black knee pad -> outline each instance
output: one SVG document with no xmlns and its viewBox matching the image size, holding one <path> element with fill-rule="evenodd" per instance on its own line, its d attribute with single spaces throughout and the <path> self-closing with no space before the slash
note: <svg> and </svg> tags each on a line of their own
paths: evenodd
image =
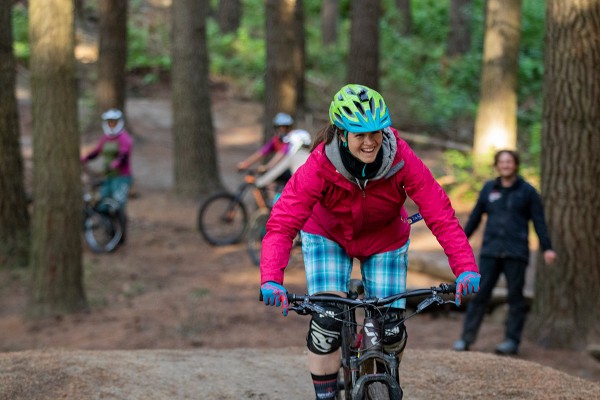
<svg viewBox="0 0 600 400">
<path fill-rule="evenodd" d="M 307 337 L 307 346 L 310 351 L 316 354 L 323 355 L 335 352 L 341 345 L 341 335 L 343 312 L 343 306 L 330 304 L 319 304 L 326 310 L 327 316 L 317 313 L 313 313 Z M 335 315 L 336 319 L 330 318 Z"/>
<path fill-rule="evenodd" d="M 383 341 L 384 347 L 392 349 L 396 352 L 401 352 L 404 348 L 407 336 L 405 326 L 403 321 L 405 309 L 391 308 L 385 313 L 384 326 L 384 336 Z"/>
</svg>

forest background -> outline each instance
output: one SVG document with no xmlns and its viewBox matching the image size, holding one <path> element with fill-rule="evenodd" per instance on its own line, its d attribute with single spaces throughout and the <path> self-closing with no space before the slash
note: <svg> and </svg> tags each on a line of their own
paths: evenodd
<svg viewBox="0 0 600 400">
<path fill-rule="evenodd" d="M 481 182 L 492 174 L 489 165 L 474 167 L 472 150 L 485 82 L 483 68 L 491 63 L 485 58 L 485 42 L 500 11 L 517 10 L 517 37 L 507 34 L 509 45 L 518 50 L 516 71 L 507 66 L 506 81 L 517 80 L 512 89 L 515 99 L 515 143 L 524 158 L 524 174 L 543 191 L 554 243 L 562 256 L 557 268 L 540 277 L 544 296 L 536 298 L 539 343 L 575 348 L 597 343 L 598 327 L 596 289 L 598 266 L 597 232 L 589 222 L 598 221 L 597 188 L 598 159 L 598 139 L 592 133 L 599 119 L 596 62 L 598 1 L 558 1 L 510 0 L 397 1 L 383 0 L 380 14 L 366 22 L 376 22 L 377 42 L 376 74 L 362 74 L 362 79 L 378 77 L 376 86 L 390 104 L 394 125 L 415 142 L 455 148 L 444 153 L 445 167 L 438 175 L 453 196 L 474 196 Z M 54 93 L 67 108 L 53 108 L 52 96 L 44 98 L 45 114 L 34 111 L 34 154 L 38 153 L 38 167 L 50 176 L 38 172 L 38 182 L 65 182 L 62 198 L 41 184 L 34 196 L 62 211 L 65 198 L 72 202 L 66 208 L 74 212 L 79 200 L 79 173 L 74 146 L 62 159 L 70 162 L 69 166 L 59 164 L 47 150 L 57 126 L 54 115 L 72 125 L 56 140 L 77 139 L 96 129 L 100 101 L 97 91 L 102 50 L 97 41 L 103 4 L 128 4 L 124 90 L 129 99 L 162 85 L 176 85 L 182 49 L 177 49 L 177 21 L 185 11 L 181 4 L 202 4 L 201 8 L 188 7 L 188 25 L 206 32 L 206 37 L 195 37 L 200 48 L 205 38 L 206 50 L 191 49 L 206 56 L 208 85 L 204 87 L 192 79 L 184 81 L 193 92 L 190 97 L 173 95 L 176 171 L 178 160 L 186 158 L 176 141 L 186 124 L 177 118 L 178 97 L 195 106 L 194 94 L 207 98 L 206 92 L 225 87 L 239 100 L 265 102 L 263 130 L 267 132 L 274 90 L 269 81 L 276 56 L 268 54 L 273 38 L 268 35 L 281 5 L 294 3 L 302 12 L 303 30 L 306 51 L 303 66 L 304 99 L 296 99 L 293 110 L 299 125 L 314 132 L 326 123 L 329 96 L 353 76 L 353 64 L 362 58 L 353 55 L 353 27 L 360 25 L 359 17 L 373 10 L 352 11 L 378 2 L 344 1 L 228 1 L 200 2 L 140 1 L 121 2 L 83 1 L 57 1 L 43 4 L 63 5 L 73 18 L 58 26 L 74 27 L 76 67 L 56 76 L 40 56 L 40 33 L 45 25 L 39 19 L 40 1 L 18 2 L 9 10 L 14 34 L 14 52 L 19 71 L 31 75 L 33 101 Z M 64 270 L 66 287 L 49 280 L 48 271 L 56 267 L 47 261 L 58 252 L 47 249 L 75 249 L 80 236 L 50 237 L 43 227 L 49 213 L 39 209 L 33 216 L 31 243 L 34 279 L 29 317 L 52 315 L 87 308 L 82 282 L 81 253 L 70 254 L 72 262 L 57 267 Z M 325 4 L 335 3 L 335 40 L 325 43 L 323 16 Z M 221 16 L 224 4 L 233 4 L 238 12 L 237 27 L 229 32 Z M 55 94 L 70 86 L 69 73 L 77 79 L 74 102 Z M 65 219 L 76 234 L 79 226 L 77 218 L 66 210 Z M 206 119 L 194 136 L 213 136 L 205 130 L 213 123 Z M 361 31 L 362 37 L 371 38 L 373 23 Z M 574 168 L 558 171 L 552 168 L 566 162 Z M 41 90 L 44 84 L 55 84 L 54 90 Z M 457 33 L 464 39 L 460 47 L 455 41 Z M 210 102 L 196 109 L 210 110 Z M 570 144 L 564 155 L 561 143 Z M 457 9 L 468 11 L 457 18 Z M 50 6 L 45 11 L 58 12 L 56 7 Z"/>
</svg>

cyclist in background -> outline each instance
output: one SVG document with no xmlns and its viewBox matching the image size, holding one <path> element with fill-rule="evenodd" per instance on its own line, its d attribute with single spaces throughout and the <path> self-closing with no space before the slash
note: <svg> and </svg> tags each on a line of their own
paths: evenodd
<svg viewBox="0 0 600 400">
<path fill-rule="evenodd" d="M 410 227 L 403 204 L 408 196 L 419 206 L 420 213 L 446 253 L 457 284 L 456 302 L 460 303 L 461 297 L 478 291 L 480 277 L 471 247 L 456 217 L 448 197 L 424 164 L 391 126 L 389 111 L 381 94 L 365 86 L 350 84 L 340 89 L 334 96 L 329 109 L 331 124 L 319 134 L 308 160 L 295 172 L 272 210 L 262 244 L 260 293 L 266 305 L 283 305 L 283 314 L 287 315 L 287 299 L 284 284 L 284 270 L 288 262 L 294 236 L 301 231 L 308 294 L 326 293 L 344 297 L 348 287 L 354 258 L 360 261 L 366 296 L 383 297 L 405 291 Z M 336 395 L 336 378 L 340 367 L 341 321 L 313 313 L 307 337 L 309 365 L 317 399 L 333 399 Z M 404 315 L 405 299 L 393 303 L 384 323 L 385 335 L 383 342 L 385 351 L 397 353 L 400 359 L 406 342 L 406 332 L 403 325 L 397 325 Z M 343 308 L 322 303 L 328 314 L 340 314 Z"/>
<path fill-rule="evenodd" d="M 286 171 L 288 171 L 292 174 L 302 165 L 306 162 L 310 153 L 309 150 L 312 140 L 310 135 L 306 130 L 296 129 L 289 132 L 282 140 L 289 145 L 286 155 L 274 166 L 268 170 L 256 180 L 256 186 L 260 188 L 263 187 L 267 187 Z"/>
<path fill-rule="evenodd" d="M 238 170 L 247 169 L 259 161 L 271 156 L 268 162 L 259 168 L 259 172 L 263 172 L 268 171 L 276 165 L 285 157 L 289 149 L 289 144 L 284 140 L 286 136 L 292 129 L 294 122 L 293 118 L 288 114 L 280 112 L 273 118 L 273 125 L 274 129 L 272 138 L 259 149 L 237 165 Z M 286 168 L 280 175 L 276 177 L 275 181 L 284 186 L 291 176 L 291 171 Z"/>
<path fill-rule="evenodd" d="M 127 220 L 126 207 L 129 190 L 132 184 L 131 161 L 131 155 L 133 147 L 133 141 L 131 136 L 124 128 L 124 122 L 123 113 L 119 110 L 114 108 L 108 110 L 102 114 L 102 127 L 104 134 L 91 152 L 81 158 L 81 162 L 84 164 L 100 155 L 103 157 L 103 172 L 106 178 L 100 189 L 100 196 L 111 198 L 118 202 L 119 206 L 119 219 L 122 225 L 123 231 L 123 235 L 120 244 L 125 242 Z"/>
</svg>

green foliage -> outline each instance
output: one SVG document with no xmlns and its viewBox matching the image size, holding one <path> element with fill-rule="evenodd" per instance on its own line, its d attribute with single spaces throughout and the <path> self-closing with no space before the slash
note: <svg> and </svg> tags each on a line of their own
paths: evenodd
<svg viewBox="0 0 600 400">
<path fill-rule="evenodd" d="M 449 2 L 436 0 L 412 0 L 413 32 L 408 38 L 399 34 L 400 16 L 396 10 L 396 0 L 383 0 L 383 14 L 380 27 L 381 36 L 380 49 L 381 91 L 388 101 L 395 126 L 401 129 L 432 132 L 468 142 L 472 139 L 473 122 L 478 105 L 485 16 L 485 0 L 474 0 L 471 15 L 472 46 L 469 52 L 461 57 L 449 58 L 445 55 L 448 26 Z M 265 44 L 264 0 L 243 0 L 241 26 L 235 33 L 222 34 L 214 20 L 209 18 L 207 28 L 210 66 L 211 75 L 231 82 L 243 96 L 261 100 L 264 94 Z M 519 107 L 518 111 L 519 147 L 528 150 L 522 154 L 524 163 L 536 166 L 539 160 L 542 111 L 543 57 L 545 2 L 536 0 L 523 0 L 518 86 Z M 325 47 L 321 41 L 321 0 L 304 0 L 306 43 L 306 62 L 307 102 L 313 110 L 325 110 L 329 99 L 323 93 L 332 93 L 345 82 L 350 29 L 350 0 L 341 0 L 337 44 Z M 160 72 L 170 70 L 170 17 L 168 7 L 151 6 L 146 0 L 131 0 L 128 27 L 129 50 L 127 68 L 131 71 L 145 74 L 144 81 L 151 84 L 161 77 Z M 17 4 L 13 10 L 15 49 L 18 59 L 26 61 L 29 55 L 26 8 Z M 213 10 L 218 3 L 212 0 Z"/>
<path fill-rule="evenodd" d="M 483 183 L 491 177 L 493 172 L 491 168 L 475 169 L 472 157 L 467 153 L 456 150 L 446 150 L 443 155 L 444 163 L 446 170 L 446 176 L 450 178 L 446 186 L 446 189 L 451 197 L 456 198 L 460 198 L 464 200 L 474 200 Z"/>
<path fill-rule="evenodd" d="M 13 36 L 13 41 L 14 53 L 17 60 L 26 64 L 28 64 L 30 55 L 28 31 L 28 16 L 27 9 L 21 4 L 13 6 L 12 14 Z"/>
</svg>

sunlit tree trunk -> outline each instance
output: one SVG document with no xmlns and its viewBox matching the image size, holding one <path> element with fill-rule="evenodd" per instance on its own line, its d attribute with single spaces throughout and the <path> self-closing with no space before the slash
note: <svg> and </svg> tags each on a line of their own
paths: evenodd
<svg viewBox="0 0 600 400">
<path fill-rule="evenodd" d="M 100 114 L 110 108 L 117 108 L 124 111 L 126 87 L 125 73 L 127 54 L 127 21 L 128 1 L 118 0 L 103 0 L 98 3 L 99 7 L 99 52 L 97 65 L 98 77 L 96 86 L 97 96 L 97 110 Z"/>
<path fill-rule="evenodd" d="M 241 0 L 219 0 L 217 9 L 216 18 L 221 32 L 225 33 L 229 33 L 236 32 L 240 25 L 242 14 L 242 9 Z"/>
<path fill-rule="evenodd" d="M 32 222 L 32 243 L 31 264 L 33 268 L 33 281 L 28 309 L 29 315 L 39 317 L 84 310 L 87 306 L 83 287 L 81 231 L 82 200 L 81 195 L 79 153 L 79 138 L 77 122 L 77 96 L 74 51 L 74 10 L 72 0 L 29 0 L 29 32 L 31 53 L 30 57 L 33 130 L 33 190 L 34 208 Z"/>
<path fill-rule="evenodd" d="M 210 90 L 209 86 L 208 55 L 206 31 L 206 20 L 209 9 L 209 0 L 174 0 L 172 7 L 173 34 L 172 49 L 172 90 L 174 157 L 175 192 L 182 196 L 200 196 L 205 195 L 221 187 L 218 166 L 217 152 L 212 119 Z"/>
<path fill-rule="evenodd" d="M 546 266 L 540 260 L 537 264 L 534 306 L 531 318 L 531 331 L 540 344 L 555 347 L 581 348 L 587 343 L 600 344 L 600 298 L 598 294 L 600 279 L 600 230 L 597 225 L 600 220 L 600 133 L 600 40 L 600 2 L 593 0 L 566 1 L 562 0 L 548 0 L 546 15 L 544 101 L 544 115 L 542 133 L 542 159 L 541 184 L 549 230 L 558 258 L 554 265 Z"/>
<path fill-rule="evenodd" d="M 482 70 L 479 107 L 475 123 L 475 132 L 473 152 L 475 164 L 479 166 L 490 164 L 491 157 L 495 150 L 506 148 L 511 149 L 516 148 L 517 110 L 517 92 L 518 58 L 520 37 L 521 5 L 521 0 L 487 0 L 486 27 L 484 45 L 484 54 Z"/>
<path fill-rule="evenodd" d="M 363 84 L 377 91 L 379 84 L 379 22 L 381 11 L 381 5 L 380 0 L 363 1 L 361 0 L 352 0 L 351 5 L 351 22 L 350 45 L 348 65 L 348 83 Z"/>
<path fill-rule="evenodd" d="M 406 36 L 410 35 L 412 31 L 412 19 L 411 0 L 396 0 L 396 6 L 401 16 L 401 25 L 399 30 L 401 35 Z"/>
<path fill-rule="evenodd" d="M 446 55 L 450 57 L 461 55 L 466 53 L 470 50 L 471 34 L 472 0 L 450 0 L 449 21 L 449 33 L 446 51 Z"/>
<path fill-rule="evenodd" d="M 265 98 L 265 136 L 271 131 L 271 122 L 276 113 L 284 112 L 296 117 L 298 93 L 298 69 L 295 64 L 298 41 L 296 37 L 297 33 L 296 16 L 296 0 L 266 0 L 266 47 Z"/>
<path fill-rule="evenodd" d="M 322 2 L 321 15 L 321 30 L 322 42 L 324 46 L 329 46 L 335 44 L 337 40 L 339 12 L 339 0 L 325 0 Z"/>
<path fill-rule="evenodd" d="M 15 95 L 15 59 L 13 54 L 12 21 L 11 14 L 12 2 L 5 1 L 0 3 L 0 37 L 0 266 L 26 266 L 28 260 L 29 238 L 29 222 L 24 185 L 24 178 L 23 161 L 20 148 L 19 137 L 18 111 Z"/>
</svg>

